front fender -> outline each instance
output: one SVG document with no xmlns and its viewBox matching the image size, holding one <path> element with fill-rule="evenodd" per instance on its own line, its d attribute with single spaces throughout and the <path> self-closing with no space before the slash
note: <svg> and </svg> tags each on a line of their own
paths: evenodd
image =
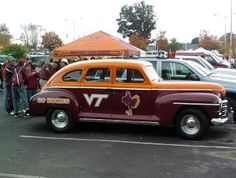
<svg viewBox="0 0 236 178">
<path fill-rule="evenodd" d="M 156 112 L 157 116 L 162 119 L 160 119 L 160 124 L 166 126 L 171 125 L 175 119 L 175 118 L 182 108 L 186 107 L 193 107 L 198 108 L 204 110 L 204 111 L 209 118 L 209 120 L 219 115 L 219 103 L 221 99 L 216 95 L 212 93 L 188 92 L 175 92 L 173 93 L 164 93 L 158 96 L 156 100 L 155 99 Z"/>
<path fill-rule="evenodd" d="M 79 103 L 75 97 L 72 93 L 66 90 L 60 89 L 55 90 L 57 91 L 53 90 L 54 91 L 48 90 L 44 90 L 38 93 L 31 98 L 29 105 L 29 114 L 35 116 L 46 116 L 46 114 L 48 110 L 53 108 L 64 109 L 70 111 L 73 117 L 73 118 L 77 119 L 79 111 Z"/>
</svg>

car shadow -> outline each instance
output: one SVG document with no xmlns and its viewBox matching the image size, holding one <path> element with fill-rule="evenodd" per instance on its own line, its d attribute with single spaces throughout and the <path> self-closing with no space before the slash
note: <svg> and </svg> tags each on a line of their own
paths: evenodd
<svg viewBox="0 0 236 178">
<path fill-rule="evenodd" d="M 102 123 L 90 122 L 92 123 L 83 122 L 77 123 L 75 127 L 72 131 L 65 133 L 57 133 L 52 131 L 47 125 L 45 120 L 40 119 L 32 123 L 29 131 L 35 134 L 45 135 L 50 136 L 57 136 L 73 137 L 100 138 L 119 139 L 121 138 L 140 139 L 140 138 L 149 140 L 150 139 L 157 139 L 163 141 L 178 141 L 178 142 L 182 140 L 184 142 L 185 140 L 179 137 L 176 133 L 174 127 L 162 127 L 146 125 L 123 124 L 117 123 Z M 207 135 L 200 140 L 208 142 L 212 142 L 232 143 L 236 141 L 234 138 L 235 134 L 230 130 L 229 130 L 227 125 L 223 127 L 219 126 L 215 127 L 210 127 L 209 131 Z"/>
</svg>

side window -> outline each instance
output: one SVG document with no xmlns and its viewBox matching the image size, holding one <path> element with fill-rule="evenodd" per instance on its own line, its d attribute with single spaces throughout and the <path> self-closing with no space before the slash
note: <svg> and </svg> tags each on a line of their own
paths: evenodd
<svg viewBox="0 0 236 178">
<path fill-rule="evenodd" d="M 85 81 L 90 82 L 109 82 L 110 80 L 110 69 L 108 68 L 92 68 L 94 69 L 89 69 L 86 74 L 85 79 Z"/>
<path fill-rule="evenodd" d="M 193 73 L 191 70 L 184 65 L 179 63 L 169 62 L 163 62 L 162 65 L 162 78 L 165 80 L 187 80 L 188 76 Z"/>
<path fill-rule="evenodd" d="M 187 80 L 188 76 L 193 73 L 192 72 L 192 71 L 184 65 L 182 64 L 177 63 L 173 63 L 173 76 L 172 74 L 171 79 L 176 80 Z"/>
<path fill-rule="evenodd" d="M 214 59 L 210 56 L 205 56 L 205 58 L 209 63 L 213 63 L 214 61 Z"/>
<path fill-rule="evenodd" d="M 176 74 L 179 75 L 186 75 L 190 73 L 191 71 L 185 66 L 181 64 L 175 63 Z"/>
<path fill-rule="evenodd" d="M 82 73 L 82 70 L 76 70 L 78 71 L 73 71 L 68 73 L 63 76 L 63 81 L 68 82 L 75 82 L 79 81 L 80 78 Z"/>
<path fill-rule="evenodd" d="M 116 71 L 116 82 L 119 83 L 142 83 L 144 82 L 144 78 L 141 73 L 137 70 L 135 69 L 119 68 Z"/>
</svg>

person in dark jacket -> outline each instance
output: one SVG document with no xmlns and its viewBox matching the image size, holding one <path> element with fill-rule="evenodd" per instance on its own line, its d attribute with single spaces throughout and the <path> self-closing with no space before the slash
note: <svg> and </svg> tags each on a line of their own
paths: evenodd
<svg viewBox="0 0 236 178">
<path fill-rule="evenodd" d="M 14 114 L 13 110 L 12 93 L 12 77 L 14 69 L 14 65 L 11 60 L 6 58 L 4 61 L 4 63 L 2 69 L 3 87 L 4 104 L 4 108 L 7 114 L 11 114 L 12 115 Z"/>
<path fill-rule="evenodd" d="M 17 65 L 15 66 L 12 78 L 12 96 L 13 100 L 14 116 L 15 118 L 19 116 L 19 106 L 22 106 L 22 108 L 21 108 L 25 116 L 26 116 L 28 108 L 28 103 L 26 87 L 26 81 L 28 80 L 29 76 L 28 71 L 26 67 L 26 63 L 24 58 L 20 58 Z M 18 78 L 20 82 L 19 83 L 13 82 L 15 81 L 14 78 Z"/>
<path fill-rule="evenodd" d="M 43 87 L 50 78 L 59 68 L 59 63 L 56 61 L 51 62 L 53 63 L 44 64 L 41 71 L 40 72 L 39 76 L 40 78 L 39 80 L 40 88 L 44 88 Z"/>
</svg>

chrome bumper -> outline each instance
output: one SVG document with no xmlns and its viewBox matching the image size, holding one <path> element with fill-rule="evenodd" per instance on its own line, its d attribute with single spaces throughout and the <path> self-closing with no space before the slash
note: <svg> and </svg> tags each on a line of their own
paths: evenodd
<svg viewBox="0 0 236 178">
<path fill-rule="evenodd" d="M 229 121 L 233 112 L 229 107 L 228 109 L 228 102 L 227 100 L 224 100 L 220 101 L 219 117 L 218 118 L 214 118 L 211 120 L 211 124 L 215 125 L 219 125 L 224 124 Z"/>
<path fill-rule="evenodd" d="M 227 117 L 225 118 L 214 118 L 211 120 L 211 124 L 216 125 L 226 124 L 225 123 L 230 119 Z"/>
</svg>

